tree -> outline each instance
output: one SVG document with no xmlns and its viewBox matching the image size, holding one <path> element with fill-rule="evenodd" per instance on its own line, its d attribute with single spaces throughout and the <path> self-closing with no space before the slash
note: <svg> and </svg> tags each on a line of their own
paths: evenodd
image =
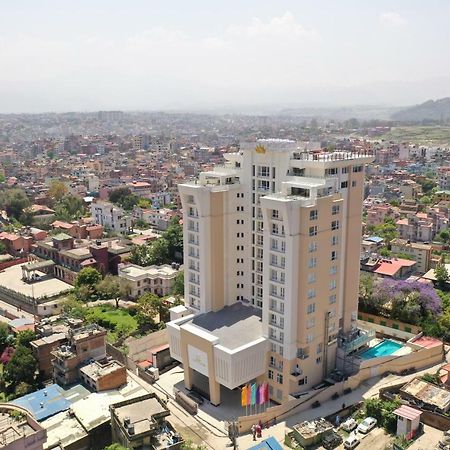
<svg viewBox="0 0 450 450">
<path fill-rule="evenodd" d="M 68 194 L 61 199 L 55 206 L 55 216 L 58 220 L 69 221 L 73 220 L 78 219 L 84 214 L 85 208 L 82 199 L 78 197 Z"/>
<path fill-rule="evenodd" d="M 98 283 L 95 289 L 102 299 L 115 299 L 116 308 L 120 307 L 119 306 L 119 302 L 120 298 L 126 295 L 126 290 L 125 286 L 121 281 L 119 277 L 108 274 L 105 278 Z"/>
<path fill-rule="evenodd" d="M 137 304 L 137 311 L 136 319 L 141 330 L 144 330 L 155 326 L 155 319 L 160 312 L 162 300 L 157 296 L 151 293 L 147 293 L 138 298 Z"/>
<path fill-rule="evenodd" d="M 438 285 L 442 288 L 445 288 L 447 283 L 449 279 L 449 274 L 444 263 L 443 262 L 439 262 L 436 266 L 434 270 L 435 277 Z"/>
<path fill-rule="evenodd" d="M 197 445 L 192 442 L 193 441 L 187 440 L 189 441 L 185 441 L 181 446 L 181 450 L 205 450 L 205 447 L 201 445 Z"/>
<path fill-rule="evenodd" d="M 29 384 L 25 382 L 20 382 L 16 387 L 14 392 L 16 397 L 20 397 L 27 394 L 31 392 L 32 388 L 33 387 Z"/>
<path fill-rule="evenodd" d="M 84 319 L 86 315 L 87 309 L 82 301 L 78 300 L 73 294 L 69 294 L 69 296 L 60 303 L 61 308 L 63 313 L 64 314 L 69 317 L 79 319 Z"/>
<path fill-rule="evenodd" d="M 3 352 L 3 351 L 8 344 L 8 340 L 9 332 L 8 327 L 5 323 L 1 322 L 0 323 L 0 353 Z"/>
<path fill-rule="evenodd" d="M 17 346 L 21 346 L 29 348 L 31 348 L 30 343 L 32 341 L 36 339 L 36 333 L 32 330 L 23 330 L 18 333 L 16 337 L 16 344 Z"/>
<path fill-rule="evenodd" d="M 102 277 L 100 273 L 94 268 L 88 267 L 82 269 L 78 274 L 75 280 L 74 284 L 76 288 L 83 286 L 89 286 L 94 287 L 101 281 Z"/>
<path fill-rule="evenodd" d="M 129 448 L 124 447 L 121 445 L 117 443 L 114 443 L 104 448 L 104 450 L 129 450 Z"/>
<path fill-rule="evenodd" d="M 386 247 L 382 247 L 379 252 L 381 256 L 386 258 L 391 256 L 391 251 Z"/>
<path fill-rule="evenodd" d="M 62 200 L 64 196 L 66 196 L 69 192 L 68 188 L 64 182 L 57 180 L 53 180 L 50 184 L 48 194 L 48 196 L 54 204 Z"/>
<path fill-rule="evenodd" d="M 420 199 L 420 204 L 425 205 L 430 205 L 431 203 L 431 198 L 428 196 L 422 196 Z"/>
<path fill-rule="evenodd" d="M 30 206 L 30 201 L 27 196 L 25 192 L 21 189 L 17 188 L 10 188 L 6 189 L 0 193 L 0 208 L 4 209 L 9 217 L 19 220 L 20 217 L 25 209 Z"/>
<path fill-rule="evenodd" d="M 137 204 L 137 206 L 143 209 L 150 209 L 152 205 L 152 203 L 150 199 L 140 198 Z"/>
<path fill-rule="evenodd" d="M 167 241 L 167 245 L 168 257 L 170 262 L 175 261 L 182 261 L 183 245 L 183 231 L 182 227 L 179 222 L 179 216 L 174 216 L 171 221 L 170 225 L 162 237 Z"/>
<path fill-rule="evenodd" d="M 113 189 L 109 194 L 109 199 L 112 203 L 121 204 L 124 198 L 132 194 L 131 189 L 127 187 L 118 187 L 120 188 Z"/>
<path fill-rule="evenodd" d="M 184 295 L 184 273 L 183 271 L 179 271 L 175 278 L 174 283 L 172 289 L 172 294 L 176 296 Z"/>
<path fill-rule="evenodd" d="M 450 232 L 447 230 L 449 229 L 445 229 L 439 232 L 441 233 L 438 234 L 438 238 L 441 242 L 445 243 L 449 243 L 450 239 Z"/>
<path fill-rule="evenodd" d="M 7 250 L 6 246 L 5 245 L 1 240 L 0 243 L 0 254 L 6 254 Z"/>
<path fill-rule="evenodd" d="M 22 382 L 32 385 L 35 380 L 35 375 L 38 368 L 38 364 L 37 361 L 32 354 L 30 349 L 22 346 L 18 346 L 14 354 L 9 362 L 4 369 L 4 378 L 6 382 L 11 384 L 15 387 Z"/>
</svg>

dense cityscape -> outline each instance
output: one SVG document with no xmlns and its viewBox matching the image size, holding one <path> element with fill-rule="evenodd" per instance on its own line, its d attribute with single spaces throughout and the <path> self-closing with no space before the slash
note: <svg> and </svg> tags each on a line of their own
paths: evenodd
<svg viewBox="0 0 450 450">
<path fill-rule="evenodd" d="M 215 1 L 19 0 L 2 3 L 0 26 L 0 450 L 450 450 L 450 26 L 450 2 L 443 0 L 314 1 L 278 0 Z"/>
</svg>

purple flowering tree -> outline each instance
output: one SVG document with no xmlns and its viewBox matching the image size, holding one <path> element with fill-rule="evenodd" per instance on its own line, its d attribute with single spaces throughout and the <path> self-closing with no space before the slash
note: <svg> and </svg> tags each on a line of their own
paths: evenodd
<svg viewBox="0 0 450 450">
<path fill-rule="evenodd" d="M 430 316 L 436 316 L 442 314 L 442 307 L 441 300 L 436 291 L 432 285 L 415 281 L 409 281 L 386 279 L 380 279 L 375 282 L 373 292 L 372 300 L 381 314 L 391 318 L 414 324 L 418 323 L 424 318 Z"/>
</svg>

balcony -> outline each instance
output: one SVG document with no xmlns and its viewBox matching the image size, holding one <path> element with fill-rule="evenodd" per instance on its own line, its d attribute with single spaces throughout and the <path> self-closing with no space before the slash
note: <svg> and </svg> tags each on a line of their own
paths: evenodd
<svg viewBox="0 0 450 450">
<path fill-rule="evenodd" d="M 285 279 L 273 277 L 272 278 L 271 276 L 270 281 L 275 282 L 280 284 L 284 284 L 285 283 Z"/>
<path fill-rule="evenodd" d="M 269 323 L 270 325 L 282 330 L 284 329 L 284 325 L 282 325 L 276 322 L 271 320 L 270 322 L 269 320 Z"/>
</svg>

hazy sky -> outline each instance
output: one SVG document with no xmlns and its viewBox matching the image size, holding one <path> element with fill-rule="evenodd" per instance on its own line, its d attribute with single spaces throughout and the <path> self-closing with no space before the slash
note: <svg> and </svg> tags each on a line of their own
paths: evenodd
<svg viewBox="0 0 450 450">
<path fill-rule="evenodd" d="M 0 8 L 0 112 L 27 112 L 110 109 L 142 109 L 146 110 L 180 108 L 189 109 L 218 106 L 267 104 L 294 105 L 408 104 L 450 95 L 450 1 L 446 0 L 239 0 L 2 0 Z"/>
</svg>

